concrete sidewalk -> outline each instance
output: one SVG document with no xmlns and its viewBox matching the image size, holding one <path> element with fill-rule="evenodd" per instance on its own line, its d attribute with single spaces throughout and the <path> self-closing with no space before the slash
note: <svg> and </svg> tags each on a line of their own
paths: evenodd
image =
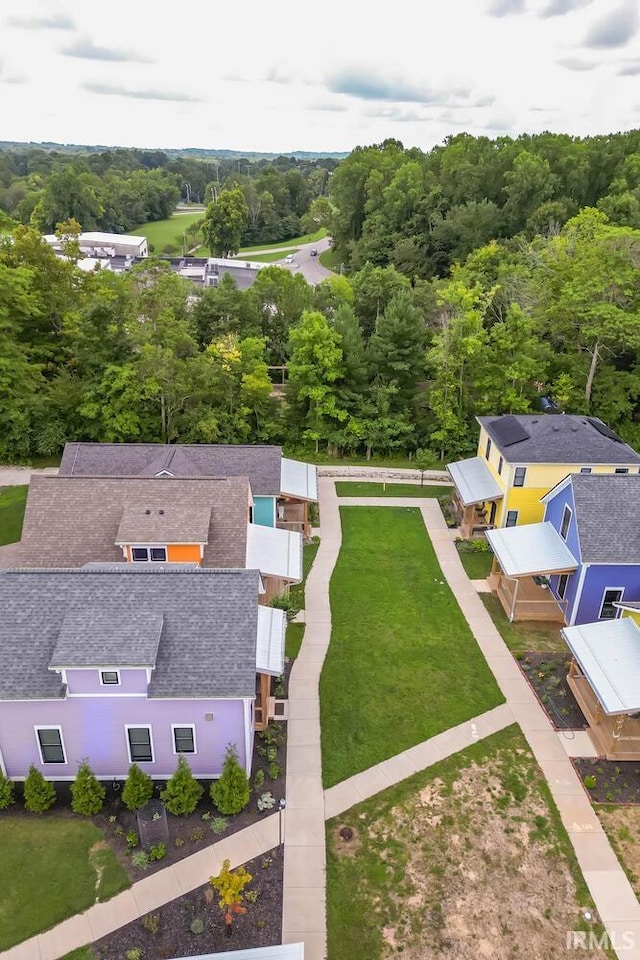
<svg viewBox="0 0 640 960">
<path fill-rule="evenodd" d="M 150 876 L 137 881 L 127 890 L 103 903 L 98 903 L 84 912 L 76 915 L 54 927 L 0 954 L 3 960 L 55 960 L 74 950 L 97 940 L 207 882 L 210 877 L 219 873 L 224 860 L 228 858 L 234 868 L 278 846 L 279 838 L 278 814 L 273 814 Z"/>
</svg>

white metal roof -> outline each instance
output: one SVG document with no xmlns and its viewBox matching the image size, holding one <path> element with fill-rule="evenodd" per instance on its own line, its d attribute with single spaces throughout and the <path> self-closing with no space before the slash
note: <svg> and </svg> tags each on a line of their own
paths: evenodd
<svg viewBox="0 0 640 960">
<path fill-rule="evenodd" d="M 487 501 L 496 500 L 502 498 L 503 492 L 483 458 L 479 456 L 449 464 L 447 467 L 461 499 L 465 506 Z"/>
<path fill-rule="evenodd" d="M 298 582 L 302 579 L 302 552 L 303 542 L 301 533 L 249 523 L 247 530 L 247 559 L 246 564 L 248 569 L 258 569 L 263 574 Z"/>
<path fill-rule="evenodd" d="M 315 465 L 288 459 L 283 457 L 281 461 L 281 494 L 287 495 L 310 501 L 318 501 L 317 469 Z"/>
<path fill-rule="evenodd" d="M 275 676 L 281 676 L 284 671 L 285 641 L 286 629 L 286 615 L 284 611 L 269 606 L 259 605 L 258 610 L 258 624 L 256 658 L 256 671 Z"/>
<path fill-rule="evenodd" d="M 612 620 L 602 621 L 565 628 L 561 631 L 575 658 L 607 714 L 635 713 L 640 710 L 640 631 L 631 617 Z"/>
<path fill-rule="evenodd" d="M 293 943 L 274 946 L 262 947 L 236 951 L 195 956 L 188 958 L 177 958 L 177 960 L 304 960 L 304 943 Z"/>
<path fill-rule="evenodd" d="M 552 524 L 549 521 L 487 531 L 486 535 L 504 573 L 508 576 L 522 576 L 576 570 L 579 564 Z"/>
</svg>

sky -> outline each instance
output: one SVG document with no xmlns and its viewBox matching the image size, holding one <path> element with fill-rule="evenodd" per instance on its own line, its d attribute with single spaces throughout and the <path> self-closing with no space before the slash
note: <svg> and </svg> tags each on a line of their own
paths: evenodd
<svg viewBox="0 0 640 960">
<path fill-rule="evenodd" d="M 280 2 L 191 0 L 187 4 L 113 0 L 103 3 L 74 0 L 22 0 L 0 11 L 0 140 L 159 148 L 204 148 L 289 153 L 296 151 L 347 151 L 392 137 L 425 151 L 460 131 L 492 137 L 549 131 L 585 136 L 640 127 L 640 0 L 404 0 L 367 4 L 350 0 Z"/>
</svg>

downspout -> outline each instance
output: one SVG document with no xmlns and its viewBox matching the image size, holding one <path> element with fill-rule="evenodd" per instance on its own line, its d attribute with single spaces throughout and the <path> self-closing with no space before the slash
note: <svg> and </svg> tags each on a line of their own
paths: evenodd
<svg viewBox="0 0 640 960">
<path fill-rule="evenodd" d="M 254 734 L 253 727 L 253 714 L 252 705 L 253 701 L 246 698 L 243 702 L 244 707 L 245 747 L 245 770 L 247 777 L 251 776 L 253 753 Z"/>
</svg>

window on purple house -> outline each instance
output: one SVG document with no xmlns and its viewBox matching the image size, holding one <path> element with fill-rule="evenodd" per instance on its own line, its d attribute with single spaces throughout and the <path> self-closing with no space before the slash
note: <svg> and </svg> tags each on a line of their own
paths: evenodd
<svg viewBox="0 0 640 960">
<path fill-rule="evenodd" d="M 61 727 L 42 727 L 35 730 L 37 735 L 42 761 L 44 763 L 66 763 L 65 753 L 62 738 Z"/>
</svg>

